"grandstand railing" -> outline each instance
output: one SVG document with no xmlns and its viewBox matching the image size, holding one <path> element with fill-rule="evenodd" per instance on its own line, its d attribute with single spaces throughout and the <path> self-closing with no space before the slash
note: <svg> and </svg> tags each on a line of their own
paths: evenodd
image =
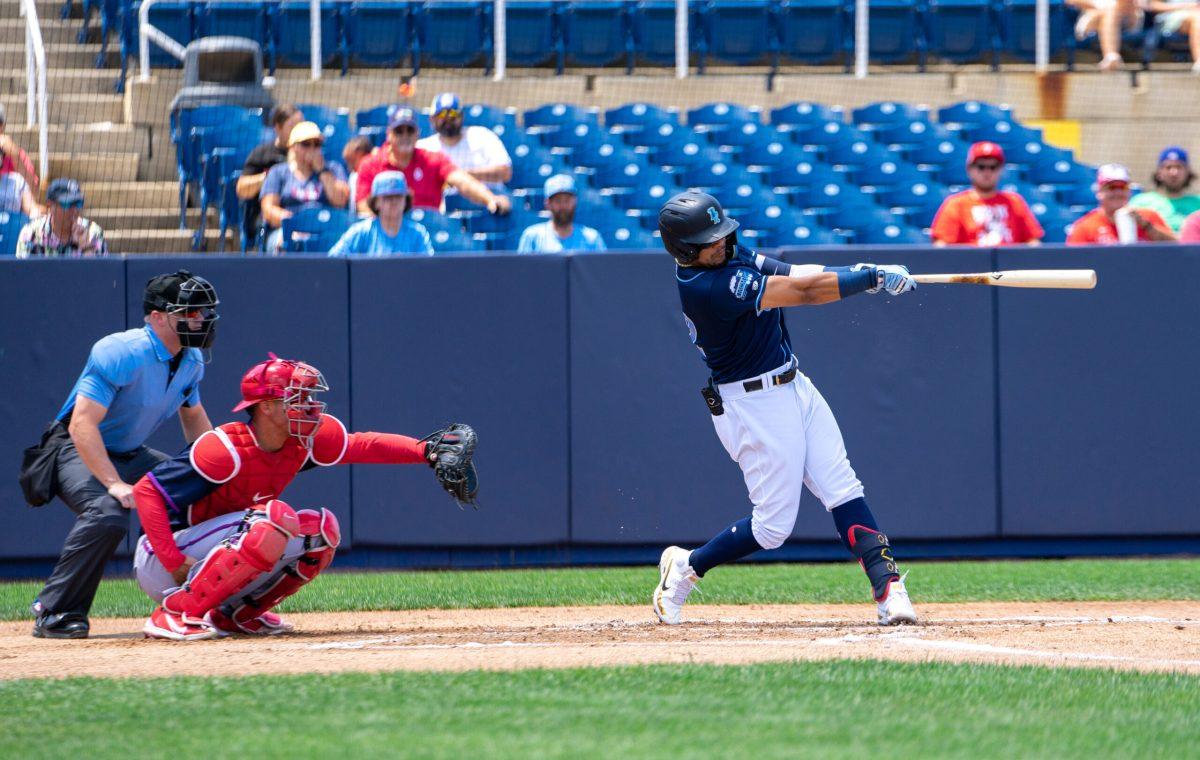
<svg viewBox="0 0 1200 760">
<path fill-rule="evenodd" d="M 150 76 L 150 44 L 151 41 L 181 61 L 184 56 L 184 47 L 148 22 L 150 9 L 158 0 L 144 0 L 139 7 L 139 37 L 140 81 L 147 81 Z M 869 0 L 855 0 L 854 57 L 854 73 L 856 78 L 866 78 L 869 73 L 870 23 Z M 493 79 L 501 82 L 507 75 L 507 0 L 493 0 L 493 20 L 494 54 Z M 675 77 L 682 79 L 689 75 L 689 0 L 675 0 Z M 1035 0 L 1035 67 L 1039 74 L 1048 70 L 1050 54 L 1050 0 Z M 322 75 L 322 33 L 321 0 L 310 0 L 310 63 L 312 80 L 319 80 Z M 22 0 L 22 8 L 29 4 Z M 339 3 L 352 0 L 334 0 Z"/>
<path fill-rule="evenodd" d="M 21 13 L 25 18 L 26 35 L 26 72 L 27 88 L 26 93 L 27 127 L 38 125 L 39 176 L 43 178 L 47 177 L 49 166 L 47 60 L 35 0 L 21 0 Z"/>
</svg>

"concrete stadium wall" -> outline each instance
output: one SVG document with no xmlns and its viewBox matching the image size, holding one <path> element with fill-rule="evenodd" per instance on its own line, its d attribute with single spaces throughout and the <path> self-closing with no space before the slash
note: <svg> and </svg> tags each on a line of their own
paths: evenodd
<svg viewBox="0 0 1200 760">
<path fill-rule="evenodd" d="M 15 477 L 21 454 L 60 406 L 98 336 L 141 323 L 140 292 L 150 275 L 186 266 L 214 281 L 222 299 L 219 339 L 203 385 L 203 400 L 215 422 L 229 421 L 243 371 L 271 351 L 312 361 L 328 376 L 330 410 L 354 429 L 395 431 L 420 436 L 449 421 L 470 421 L 480 432 L 481 510 L 454 509 L 424 467 L 355 466 L 301 474 L 287 496 L 294 504 L 333 508 L 358 555 L 401 564 L 492 564 L 612 561 L 667 542 L 697 543 L 750 510 L 739 471 L 719 446 L 698 393 L 706 372 L 687 340 L 667 256 L 657 253 L 542 257 L 460 256 L 420 260 L 237 259 L 231 258 L 0 262 L 0 382 L 0 419 L 6 432 L 0 450 L 11 474 L 0 483 L 8 530 L 0 534 L 0 563 L 54 557 L 72 520 L 60 503 L 31 511 L 22 501 Z M 1005 554 L 1086 541 L 1098 551 L 1129 551 L 1156 537 L 1200 538 L 1192 472 L 1200 409 L 1188 399 L 1200 323 L 1200 301 L 1167 294 L 1200 277 L 1200 248 L 1152 247 L 1130 250 L 1005 252 L 908 249 L 782 251 L 787 260 L 847 264 L 860 260 L 903 261 L 919 271 L 983 271 L 999 268 L 1092 267 L 1101 283 L 1092 293 L 929 286 L 901 299 L 861 297 L 817 309 L 793 309 L 787 318 L 801 365 L 835 409 L 854 465 L 867 486 L 869 500 L 889 533 L 935 553 Z M 836 550 L 831 522 L 814 497 L 805 495 L 792 544 Z M 150 443 L 168 452 L 182 446 L 177 426 L 165 425 Z"/>
</svg>

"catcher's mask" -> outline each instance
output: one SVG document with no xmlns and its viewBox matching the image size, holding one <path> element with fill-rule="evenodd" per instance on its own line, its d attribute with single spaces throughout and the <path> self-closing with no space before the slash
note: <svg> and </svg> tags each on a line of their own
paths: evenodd
<svg viewBox="0 0 1200 760">
<path fill-rule="evenodd" d="M 320 371 L 307 363 L 279 358 L 269 352 L 269 360 L 255 365 L 244 376 L 241 383 L 242 401 L 232 410 L 238 412 L 264 400 L 281 400 L 285 405 L 289 434 L 296 438 L 307 448 L 311 448 L 314 437 L 321 423 L 321 416 L 328 405 L 315 399 L 314 394 L 327 391 L 329 387 Z"/>
<path fill-rule="evenodd" d="M 149 280 L 144 293 L 143 304 L 144 313 L 148 315 L 153 311 L 161 311 L 167 314 L 181 317 L 175 328 L 182 347 L 209 350 L 215 338 L 216 323 L 219 318 L 216 309 L 219 303 L 215 288 L 205 279 L 186 270 L 180 270 L 175 273 L 160 275 Z M 193 328 L 191 323 L 199 321 L 199 327 Z"/>
<path fill-rule="evenodd" d="M 672 197 L 662 208 L 659 215 L 659 229 L 664 246 L 681 266 L 694 266 L 701 250 L 722 239 L 726 240 L 726 256 L 721 266 L 732 257 L 737 243 L 736 231 L 740 224 L 728 216 L 718 200 L 709 194 L 694 190 L 688 190 Z"/>
</svg>

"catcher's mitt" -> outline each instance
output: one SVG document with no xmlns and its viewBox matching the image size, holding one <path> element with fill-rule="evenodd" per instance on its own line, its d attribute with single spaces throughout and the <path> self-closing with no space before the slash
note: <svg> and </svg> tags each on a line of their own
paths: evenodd
<svg viewBox="0 0 1200 760">
<path fill-rule="evenodd" d="M 467 424 L 455 423 L 431 434 L 422 440 L 428 443 L 425 455 L 439 482 L 459 505 L 469 504 L 477 509 L 478 476 L 472 460 L 477 441 L 477 433 Z"/>
</svg>

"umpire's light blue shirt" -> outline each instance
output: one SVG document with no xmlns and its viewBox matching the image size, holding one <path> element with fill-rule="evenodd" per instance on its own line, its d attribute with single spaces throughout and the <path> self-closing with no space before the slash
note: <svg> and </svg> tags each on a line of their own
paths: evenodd
<svg viewBox="0 0 1200 760">
<path fill-rule="evenodd" d="M 99 427 L 106 449 L 112 452 L 127 452 L 138 448 L 165 421 L 177 413 L 181 405 L 193 406 L 200 403 L 199 385 L 204 372 L 201 350 L 194 348 L 186 348 L 178 368 L 168 386 L 171 354 L 149 325 L 109 335 L 94 344 L 85 367 L 57 418 L 64 419 L 74 408 L 77 396 L 81 395 L 106 407 L 108 411 Z"/>
</svg>

